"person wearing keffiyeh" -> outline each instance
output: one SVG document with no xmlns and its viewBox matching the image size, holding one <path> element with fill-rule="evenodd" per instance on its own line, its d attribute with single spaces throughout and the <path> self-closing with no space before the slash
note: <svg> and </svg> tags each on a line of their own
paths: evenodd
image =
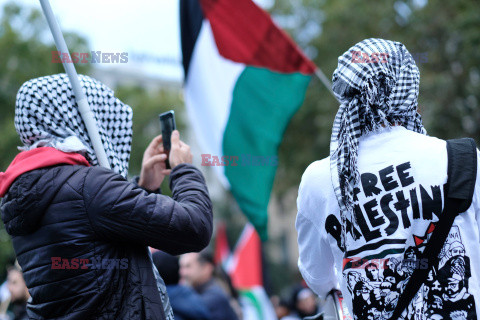
<svg viewBox="0 0 480 320">
<path fill-rule="evenodd" d="M 132 182 L 126 181 L 132 138 L 132 109 L 115 97 L 113 91 L 97 80 L 81 75 L 79 79 L 98 125 L 100 137 L 112 170 L 99 167 L 85 124 L 80 116 L 71 85 L 65 73 L 29 80 L 20 89 L 17 95 L 15 114 L 15 127 L 24 146 L 5 172 L 0 172 L 1 217 L 9 234 L 31 296 L 27 306 L 29 319 L 138 319 L 173 320 L 173 315 L 164 283 L 153 264 L 148 246 L 176 255 L 201 250 L 207 246 L 212 234 L 212 207 L 204 177 L 198 169 L 191 165 L 192 157 L 189 146 L 181 141 L 178 130 L 171 135 L 172 146 L 169 157 L 172 170 L 165 169 L 167 156 L 163 149 L 161 135 L 154 138 L 144 153 L 140 176 Z M 171 198 L 160 193 L 160 186 L 166 175 L 170 175 Z"/>
<path fill-rule="evenodd" d="M 333 74 L 332 90 L 340 104 L 333 123 L 329 157 L 312 163 L 303 174 L 298 194 L 296 226 L 298 234 L 299 257 L 298 266 L 307 284 L 322 298 L 334 287 L 342 290 L 346 311 L 354 319 L 371 318 L 389 320 L 395 306 L 388 297 L 399 297 L 411 273 L 405 272 L 404 263 L 396 264 L 391 262 L 404 261 L 405 256 L 414 266 L 419 258 L 416 254 L 442 212 L 443 204 L 443 186 L 447 180 L 447 154 L 445 141 L 427 135 L 418 108 L 420 73 L 411 54 L 401 42 L 370 38 L 357 43 L 338 58 L 338 65 Z M 402 315 L 403 319 L 429 319 L 433 318 L 452 319 L 460 313 L 467 319 L 477 319 L 480 295 L 479 277 L 469 270 L 462 274 L 466 300 L 455 304 L 455 315 L 440 306 L 449 303 L 441 293 L 452 283 L 443 273 L 432 273 L 423 289 L 428 295 L 415 297 L 415 305 L 411 304 Z M 465 249 L 461 259 L 466 260 L 480 259 L 479 236 L 480 224 L 480 183 L 478 177 L 472 206 L 454 222 L 446 247 L 453 241 L 459 241 Z M 379 276 L 374 279 L 367 274 L 366 266 L 375 266 Z M 355 307 L 369 300 L 361 314 L 355 314 Z M 354 279 L 348 276 L 353 273 L 359 276 Z"/>
<path fill-rule="evenodd" d="M 379 39 L 367 39 L 357 44 L 351 48 L 339 58 L 338 66 L 333 75 L 332 89 L 336 97 L 341 104 L 335 117 L 330 144 L 330 157 L 332 180 L 342 216 L 342 222 L 345 222 L 345 216 L 352 217 L 353 207 L 353 187 L 359 182 L 359 177 L 357 163 L 359 138 L 369 133 L 391 126 L 402 126 L 417 133 L 426 134 L 420 115 L 417 111 L 420 74 L 414 60 L 403 44 Z M 371 60 L 363 63 L 357 61 L 359 52 L 364 60 Z M 342 230 L 342 243 L 344 243 L 345 230 Z M 378 62 L 372 62 L 376 55 Z M 341 223 L 344 228 L 347 223 Z"/>
</svg>

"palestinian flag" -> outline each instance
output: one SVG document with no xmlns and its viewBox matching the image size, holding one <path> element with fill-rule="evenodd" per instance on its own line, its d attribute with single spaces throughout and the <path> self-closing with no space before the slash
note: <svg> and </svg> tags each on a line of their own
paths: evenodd
<svg viewBox="0 0 480 320">
<path fill-rule="evenodd" d="M 255 320 L 276 320 L 277 318 L 270 300 L 263 287 L 263 270 L 262 265 L 261 242 L 260 238 L 254 228 L 251 224 L 247 224 L 244 229 L 237 243 L 233 256 L 229 265 L 228 272 L 232 280 L 233 286 L 239 291 L 244 319 Z"/>
<path fill-rule="evenodd" d="M 226 226 L 225 222 L 221 221 L 221 222 L 217 223 L 216 230 L 215 242 L 214 251 L 214 259 L 215 265 L 221 265 L 225 270 L 229 259 L 230 259 L 231 255 L 230 249 L 228 241 Z"/>
<path fill-rule="evenodd" d="M 231 190 L 241 209 L 256 228 L 262 239 L 267 240 L 267 208 L 277 166 L 277 152 L 285 130 L 291 118 L 302 104 L 309 81 L 316 68 L 314 64 L 304 56 L 287 34 L 276 26 L 268 14 L 249 0 L 180 0 L 182 46 L 185 77 L 184 95 L 188 113 L 202 149 L 202 165 L 211 165 L 215 167 L 223 184 Z"/>
</svg>

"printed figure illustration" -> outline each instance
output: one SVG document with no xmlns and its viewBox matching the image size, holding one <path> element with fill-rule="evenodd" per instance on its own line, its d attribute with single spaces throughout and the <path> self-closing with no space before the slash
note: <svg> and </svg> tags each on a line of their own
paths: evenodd
<svg viewBox="0 0 480 320">
<path fill-rule="evenodd" d="M 470 259 L 467 255 L 457 226 L 453 226 L 440 255 L 439 265 L 434 267 L 429 273 L 426 282 L 421 288 L 407 309 L 406 320 L 429 320 L 440 319 L 444 320 L 471 319 L 476 319 L 475 300 L 468 290 L 471 276 Z M 344 275 L 347 287 L 353 298 L 353 319 L 367 319 L 386 320 L 390 318 L 397 304 L 398 299 L 416 268 L 427 267 L 419 260 L 421 249 L 429 239 L 430 230 L 422 238 L 427 241 L 415 241 L 413 245 L 406 248 L 401 258 L 390 257 L 384 263 L 379 265 L 375 262 L 368 262 L 356 267 L 344 269 Z M 432 230 L 432 224 L 427 228 Z"/>
</svg>

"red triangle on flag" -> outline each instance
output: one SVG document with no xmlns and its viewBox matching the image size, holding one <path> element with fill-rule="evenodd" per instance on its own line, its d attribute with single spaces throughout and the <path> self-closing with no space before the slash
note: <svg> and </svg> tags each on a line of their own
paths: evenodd
<svg viewBox="0 0 480 320">
<path fill-rule="evenodd" d="M 261 247 L 261 240 L 253 226 L 251 224 L 247 224 L 244 229 L 233 254 L 233 258 L 232 265 L 229 271 L 232 281 L 233 286 L 237 289 L 248 289 L 257 286 L 263 286 L 262 264 Z"/>
<path fill-rule="evenodd" d="M 344 257 L 343 262 L 342 270 L 346 270 L 345 269 L 346 264 L 353 260 L 352 258 L 345 258 Z"/>
<path fill-rule="evenodd" d="M 433 232 L 435 228 L 435 224 L 434 223 L 430 223 L 430 224 L 427 230 L 427 234 L 429 234 Z"/>
<path fill-rule="evenodd" d="M 414 239 L 416 246 L 418 246 L 424 242 L 425 240 L 419 237 L 414 235 Z"/>
</svg>

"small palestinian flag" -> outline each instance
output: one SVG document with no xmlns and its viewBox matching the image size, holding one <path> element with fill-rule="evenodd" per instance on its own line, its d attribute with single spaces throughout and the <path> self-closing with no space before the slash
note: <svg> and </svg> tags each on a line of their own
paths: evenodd
<svg viewBox="0 0 480 320">
<path fill-rule="evenodd" d="M 278 148 L 289 121 L 302 104 L 309 81 L 316 67 L 297 47 L 287 34 L 276 26 L 268 14 L 249 0 L 180 0 L 182 46 L 185 77 L 185 100 L 188 112 L 197 137 L 203 151 L 202 164 L 215 166 L 222 183 L 231 190 L 241 209 L 255 227 L 263 240 L 267 240 L 267 208 L 278 162 L 277 157 Z"/>
<path fill-rule="evenodd" d="M 215 265 L 221 265 L 225 269 L 230 258 L 231 254 L 230 248 L 228 242 L 227 231 L 225 222 L 222 221 L 216 224 L 216 231 L 214 251 L 214 259 Z"/>
<path fill-rule="evenodd" d="M 247 223 L 238 241 L 228 268 L 228 272 L 232 280 L 232 285 L 239 291 L 244 319 L 253 320 L 277 320 L 273 307 L 264 288 L 261 243 L 260 237 L 251 224 Z"/>
</svg>

